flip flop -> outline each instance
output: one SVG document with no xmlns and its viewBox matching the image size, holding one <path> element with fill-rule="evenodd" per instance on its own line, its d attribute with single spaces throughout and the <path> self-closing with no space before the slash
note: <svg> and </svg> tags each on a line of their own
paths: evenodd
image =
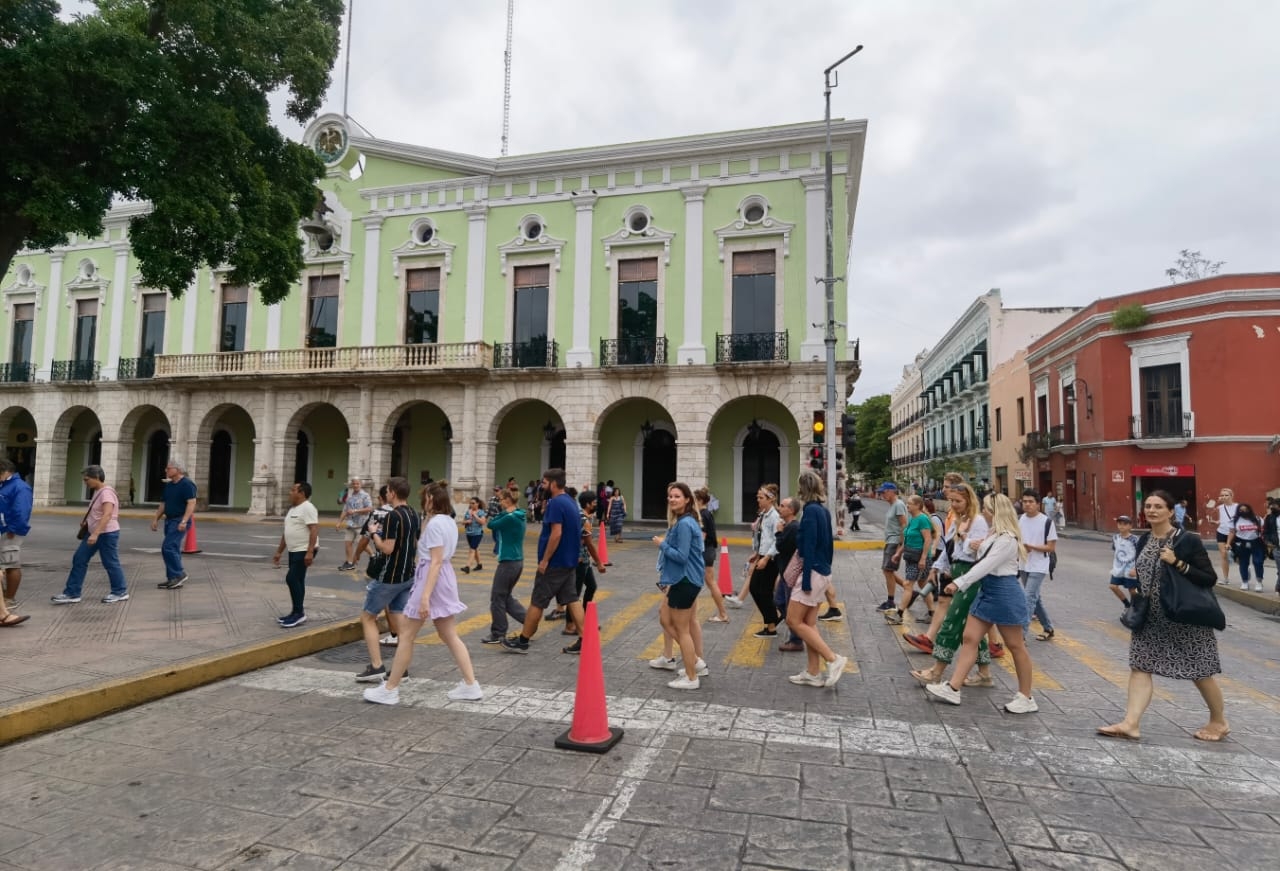
<svg viewBox="0 0 1280 871">
<path fill-rule="evenodd" d="M 10 613 L 0 620 L 0 627 L 9 627 L 16 626 L 30 619 L 30 615 L 21 615 Z"/>
<path fill-rule="evenodd" d="M 931 671 L 927 670 L 911 670 L 910 675 L 922 684 L 926 685 L 935 683 L 941 678 L 935 678 Z"/>
<path fill-rule="evenodd" d="M 1127 732 L 1122 729 L 1117 725 L 1110 725 L 1096 728 L 1096 733 L 1106 737 L 1135 741 L 1140 740 L 1140 735 Z"/>
<path fill-rule="evenodd" d="M 1192 736 L 1197 739 L 1208 742 L 1220 742 L 1226 738 L 1230 733 L 1230 728 L 1225 728 L 1220 731 L 1209 731 L 1208 726 L 1195 732 Z"/>
<path fill-rule="evenodd" d="M 719 617 L 718 615 L 714 615 L 707 620 L 708 623 L 719 623 L 726 624 L 730 622 L 728 617 Z"/>
</svg>

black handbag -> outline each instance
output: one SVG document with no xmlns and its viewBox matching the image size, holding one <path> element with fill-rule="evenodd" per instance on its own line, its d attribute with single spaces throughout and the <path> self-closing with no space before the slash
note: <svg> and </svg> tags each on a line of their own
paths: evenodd
<svg viewBox="0 0 1280 871">
<path fill-rule="evenodd" d="M 1170 620 L 1183 624 L 1208 627 L 1221 631 L 1225 629 L 1226 623 L 1225 615 L 1221 608 L 1211 587 L 1203 587 L 1195 584 L 1168 564 L 1164 564 L 1165 572 L 1160 591 L 1160 601 L 1162 609 Z"/>
<path fill-rule="evenodd" d="M 1130 598 L 1131 605 L 1122 613 L 1120 620 L 1124 626 L 1134 632 L 1141 630 L 1147 621 L 1150 607 L 1150 597 L 1135 592 Z"/>
</svg>

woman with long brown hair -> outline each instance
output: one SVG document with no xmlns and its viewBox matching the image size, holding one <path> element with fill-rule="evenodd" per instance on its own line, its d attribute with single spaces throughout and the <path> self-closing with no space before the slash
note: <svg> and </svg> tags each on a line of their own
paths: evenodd
<svg viewBox="0 0 1280 871">
<path fill-rule="evenodd" d="M 671 636 L 680 648 L 685 674 L 667 683 L 673 689 L 694 690 L 700 687 L 700 674 L 705 672 L 705 665 L 698 655 L 693 633 L 700 630 L 694 617 L 696 613 L 696 600 L 704 585 L 703 536 L 697 517 L 695 500 L 688 484 L 674 481 L 667 489 L 669 528 L 664 536 L 654 536 L 651 541 L 659 547 L 657 566 L 659 574 L 658 588 L 665 596 L 658 612 L 664 632 Z"/>
</svg>

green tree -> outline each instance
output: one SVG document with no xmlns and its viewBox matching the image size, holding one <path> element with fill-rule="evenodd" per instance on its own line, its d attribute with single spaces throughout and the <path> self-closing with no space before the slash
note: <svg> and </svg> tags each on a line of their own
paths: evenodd
<svg viewBox="0 0 1280 871">
<path fill-rule="evenodd" d="M 152 210 L 131 220 L 129 238 L 144 284 L 180 296 L 202 264 L 230 266 L 232 282 L 257 284 L 266 304 L 285 298 L 303 265 L 296 224 L 314 210 L 322 164 L 308 148 L 286 140 L 269 119 L 268 95 L 279 90 L 288 91 L 287 115 L 303 123 L 318 111 L 338 49 L 343 0 L 95 0 L 96 12 L 63 20 L 56 0 L 5 0 L 0 8 L 0 128 L 6 132 L 0 161 L 0 276 L 22 248 L 48 248 L 66 243 L 69 234 L 99 235 L 104 214 L 115 200 L 147 200 Z"/>
<path fill-rule="evenodd" d="M 862 473 L 870 479 L 883 478 L 892 473 L 890 434 L 891 429 L 890 408 L 890 398 L 887 394 L 870 397 L 861 404 L 850 408 L 851 413 L 856 415 L 856 428 L 857 440 L 851 460 L 851 468 Z"/>
</svg>

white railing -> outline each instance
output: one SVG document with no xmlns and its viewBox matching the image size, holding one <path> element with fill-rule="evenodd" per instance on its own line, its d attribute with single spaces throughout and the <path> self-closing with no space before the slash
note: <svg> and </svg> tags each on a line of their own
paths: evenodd
<svg viewBox="0 0 1280 871">
<path fill-rule="evenodd" d="M 483 342 L 296 349 L 156 356 L 154 377 L 214 377 L 226 375 L 255 375 L 351 372 L 425 371 L 465 368 L 489 368 L 492 364 L 492 346 Z"/>
</svg>

